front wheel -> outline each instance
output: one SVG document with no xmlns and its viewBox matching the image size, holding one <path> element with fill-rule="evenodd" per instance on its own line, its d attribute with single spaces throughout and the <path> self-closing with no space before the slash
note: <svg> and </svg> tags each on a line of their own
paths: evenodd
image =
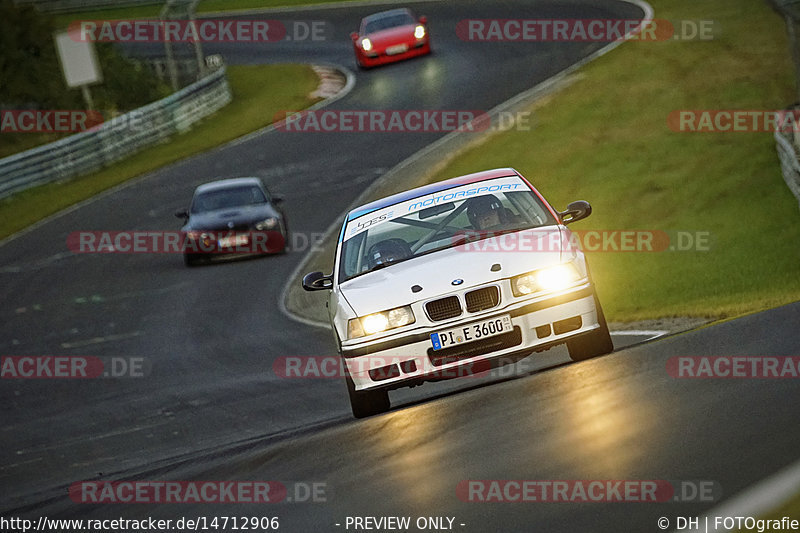
<svg viewBox="0 0 800 533">
<path fill-rule="evenodd" d="M 278 252 L 282 254 L 287 253 L 290 242 L 290 233 L 287 222 L 284 218 L 281 223 L 281 233 L 284 240 L 283 248 Z"/>
<path fill-rule="evenodd" d="M 184 264 L 188 267 L 193 267 L 205 262 L 206 258 L 201 255 L 203 254 L 184 253 L 183 258 L 184 256 Z"/>
<path fill-rule="evenodd" d="M 355 418 L 364 418 L 385 412 L 390 409 L 390 402 L 387 390 L 356 391 L 352 379 L 345 369 L 345 376 L 349 398 L 351 405 L 352 412 Z"/>
<path fill-rule="evenodd" d="M 567 345 L 570 357 L 574 361 L 581 361 L 610 353 L 613 351 L 613 344 L 602 308 L 596 295 L 594 295 L 594 300 L 599 328 L 588 333 L 567 341 Z"/>
</svg>

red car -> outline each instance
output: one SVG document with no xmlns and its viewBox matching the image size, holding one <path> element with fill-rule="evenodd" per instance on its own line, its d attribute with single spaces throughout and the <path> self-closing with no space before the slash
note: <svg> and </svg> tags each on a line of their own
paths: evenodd
<svg viewBox="0 0 800 533">
<path fill-rule="evenodd" d="M 351 34 L 357 63 L 362 69 L 384 64 L 430 53 L 431 49 L 426 17 L 416 18 L 410 10 L 405 8 L 398 8 L 374 14 L 364 18 L 361 23 L 359 32 Z"/>
</svg>

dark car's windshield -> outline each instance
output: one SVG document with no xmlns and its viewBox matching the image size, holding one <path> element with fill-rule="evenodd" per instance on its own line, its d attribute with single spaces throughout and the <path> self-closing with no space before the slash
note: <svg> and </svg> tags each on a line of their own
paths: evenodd
<svg viewBox="0 0 800 533">
<path fill-rule="evenodd" d="M 339 265 L 339 281 L 342 282 L 364 273 L 433 252 L 504 233 L 556 224 L 556 220 L 537 195 L 520 178 L 506 177 L 466 185 L 405 201 L 364 215 L 349 221 L 344 229 L 342 248 Z"/>
<path fill-rule="evenodd" d="M 407 12 L 398 12 L 400 13 L 387 14 L 374 19 L 365 20 L 364 28 L 362 33 L 368 34 L 395 27 L 416 24 L 414 18 Z"/>
<path fill-rule="evenodd" d="M 264 203 L 267 201 L 263 192 L 258 186 L 252 185 L 247 185 L 220 189 L 215 189 L 196 194 L 192 202 L 191 213 L 197 213 L 241 206 Z"/>
</svg>

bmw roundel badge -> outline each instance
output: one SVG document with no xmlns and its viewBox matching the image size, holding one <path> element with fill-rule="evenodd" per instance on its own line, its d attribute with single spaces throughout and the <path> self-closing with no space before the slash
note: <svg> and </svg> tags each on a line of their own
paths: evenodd
<svg viewBox="0 0 800 533">
<path fill-rule="evenodd" d="M 455 279 L 450 283 L 455 286 L 461 285 L 464 281 L 463 279 L 462 279 Z"/>
</svg>

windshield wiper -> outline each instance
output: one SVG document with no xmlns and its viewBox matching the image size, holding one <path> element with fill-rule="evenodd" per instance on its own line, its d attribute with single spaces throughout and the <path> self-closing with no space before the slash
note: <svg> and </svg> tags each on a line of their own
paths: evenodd
<svg viewBox="0 0 800 533">
<path fill-rule="evenodd" d="M 363 273 L 367 273 L 372 272 L 379 270 L 388 266 L 388 263 L 381 263 L 377 264 L 371 268 L 363 272 Z"/>
<path fill-rule="evenodd" d="M 389 261 L 377 264 L 371 268 L 359 274 L 360 275 L 376 271 L 393 265 L 401 263 L 409 259 L 416 257 L 412 255 L 412 256 L 401 259 Z"/>
</svg>

